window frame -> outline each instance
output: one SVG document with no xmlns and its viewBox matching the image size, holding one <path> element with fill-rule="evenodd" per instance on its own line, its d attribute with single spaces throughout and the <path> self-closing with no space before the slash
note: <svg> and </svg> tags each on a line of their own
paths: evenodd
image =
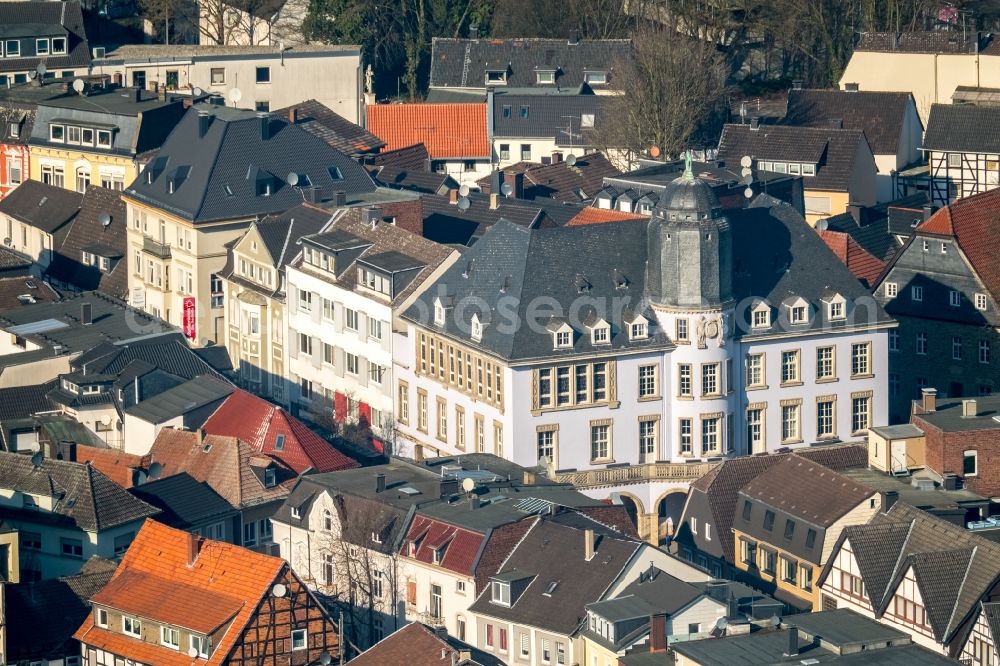
<svg viewBox="0 0 1000 666">
<path fill-rule="evenodd" d="M 255 84 L 271 84 L 271 77 L 270 66 L 255 66 Z M 262 80 L 262 73 L 264 74 L 264 78 Z"/>
</svg>

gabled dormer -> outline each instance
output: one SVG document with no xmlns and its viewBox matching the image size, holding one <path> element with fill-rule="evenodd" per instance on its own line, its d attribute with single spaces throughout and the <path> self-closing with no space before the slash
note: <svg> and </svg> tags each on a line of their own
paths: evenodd
<svg viewBox="0 0 1000 666">
<path fill-rule="evenodd" d="M 501 606 L 508 607 L 514 606 L 535 577 L 536 575 L 521 571 L 513 570 L 508 572 L 498 573 L 490 578 L 490 603 Z"/>
<path fill-rule="evenodd" d="M 759 300 L 751 309 L 751 325 L 752 329 L 766 329 L 771 327 L 772 307 L 764 300 Z"/>
<path fill-rule="evenodd" d="M 588 325 L 591 337 L 591 344 L 596 345 L 606 345 L 611 343 L 611 326 L 604 318 L 598 318 Z"/>
<path fill-rule="evenodd" d="M 605 187 L 594 196 L 595 207 L 607 210 L 613 209 L 619 192 L 613 187 Z"/>
<path fill-rule="evenodd" d="M 439 327 L 445 327 L 448 310 L 452 310 L 453 304 L 453 298 L 445 294 L 441 293 L 433 299 L 434 315 L 434 324 Z"/>
<path fill-rule="evenodd" d="M 839 293 L 835 292 L 826 296 L 822 300 L 824 305 L 826 318 L 831 321 L 838 321 L 846 319 L 847 311 L 847 303 L 845 298 Z"/>
<path fill-rule="evenodd" d="M 482 339 L 484 323 L 478 313 L 474 313 L 470 320 L 470 338 L 476 342 L 480 342 Z"/>
<path fill-rule="evenodd" d="M 627 313 L 623 316 L 623 320 L 627 327 L 628 339 L 632 341 L 648 339 L 650 335 L 649 326 L 649 320 L 641 314 L 637 313 Z"/>
<path fill-rule="evenodd" d="M 552 337 L 553 349 L 572 349 L 574 342 L 574 330 L 565 319 L 553 317 L 547 325 L 547 329 L 550 333 Z"/>
<path fill-rule="evenodd" d="M 789 324 L 793 326 L 807 325 L 810 321 L 811 317 L 811 308 L 809 303 L 801 297 L 796 297 L 788 300 L 784 303 L 785 315 Z"/>
</svg>

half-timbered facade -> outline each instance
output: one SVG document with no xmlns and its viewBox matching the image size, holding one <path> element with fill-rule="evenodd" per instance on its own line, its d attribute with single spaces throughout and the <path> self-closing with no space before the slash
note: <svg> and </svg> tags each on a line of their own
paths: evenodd
<svg viewBox="0 0 1000 666">
<path fill-rule="evenodd" d="M 1000 107 L 968 104 L 934 104 L 931 108 L 923 145 L 930 171 L 930 192 L 932 204 L 946 205 L 957 199 L 1000 187 L 1000 140 L 981 129 L 994 126 L 1000 121 Z"/>
<path fill-rule="evenodd" d="M 207 540 L 148 520 L 107 585 L 92 598 L 93 611 L 73 636 L 80 641 L 83 666 L 113 666 L 124 662 L 160 666 L 188 665 L 196 657 L 209 666 L 225 664 L 236 666 L 263 665 L 302 666 L 316 663 L 323 654 L 338 655 L 340 637 L 336 624 L 285 561 L 223 542 Z"/>
</svg>

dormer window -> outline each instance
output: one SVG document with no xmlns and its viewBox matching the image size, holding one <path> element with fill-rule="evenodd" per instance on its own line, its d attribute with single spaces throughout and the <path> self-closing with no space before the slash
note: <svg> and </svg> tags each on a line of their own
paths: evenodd
<svg viewBox="0 0 1000 666">
<path fill-rule="evenodd" d="M 270 182 L 266 181 L 258 181 L 256 190 L 257 196 L 270 196 L 272 192 L 272 186 Z"/>
<path fill-rule="evenodd" d="M 555 349 L 560 349 L 571 348 L 573 345 L 573 329 L 566 323 L 557 321 L 549 323 L 549 329 L 553 337 L 553 344 Z"/>
<path fill-rule="evenodd" d="M 161 626 L 161 644 L 169 648 L 177 650 L 180 644 L 180 634 L 178 630 L 174 628 L 166 626 Z"/>
<path fill-rule="evenodd" d="M 648 326 L 648 322 L 642 315 L 638 316 L 628 324 L 629 338 L 631 340 L 638 340 L 645 339 L 649 336 Z"/>
<path fill-rule="evenodd" d="M 791 307 L 790 315 L 791 323 L 796 324 L 806 323 L 807 307 L 800 305 L 796 305 Z"/>
<path fill-rule="evenodd" d="M 594 327 L 592 331 L 592 344 L 608 344 L 610 341 L 610 327 L 605 323 Z"/>
<path fill-rule="evenodd" d="M 108 624 L 108 614 L 106 609 L 97 608 L 99 609 L 95 609 L 95 623 L 98 627 L 107 628 Z"/>
<path fill-rule="evenodd" d="M 10 138 L 19 138 L 20 131 L 20 127 L 19 123 L 15 122 L 11 122 L 9 125 L 9 134 Z"/>
<path fill-rule="evenodd" d="M 122 621 L 123 633 L 137 638 L 141 638 L 141 621 L 137 618 L 131 617 L 123 614 Z"/>
<path fill-rule="evenodd" d="M 432 560 L 433 564 L 438 565 L 442 564 L 444 555 L 447 547 L 443 545 L 439 547 L 432 550 Z"/>
<path fill-rule="evenodd" d="M 770 327 L 770 309 L 764 302 L 754 308 L 752 315 L 752 328 L 765 328 Z"/>
<path fill-rule="evenodd" d="M 439 298 L 434 301 L 434 323 L 438 326 L 445 326 L 445 307 Z"/>
<path fill-rule="evenodd" d="M 65 125 L 52 124 L 49 126 L 50 134 L 50 141 L 58 143 L 65 143 Z"/>
<path fill-rule="evenodd" d="M 816 168 L 814 164 L 802 164 L 802 176 L 815 176 L 816 172 Z"/>
<path fill-rule="evenodd" d="M 48 38 L 37 38 L 36 41 L 36 55 L 48 55 L 50 50 L 50 42 Z"/>
<path fill-rule="evenodd" d="M 552 84 L 555 82 L 555 70 L 536 70 L 536 83 L 541 85 Z"/>
<path fill-rule="evenodd" d="M 585 70 L 584 77 L 585 82 L 589 85 L 602 85 L 607 83 L 607 72 L 596 70 L 586 71 Z"/>
<path fill-rule="evenodd" d="M 837 320 L 844 319 L 845 315 L 845 299 L 840 294 L 836 294 L 827 302 L 827 315 L 830 320 Z"/>
<path fill-rule="evenodd" d="M 486 75 L 486 81 L 487 85 L 498 85 L 507 83 L 507 69 L 501 70 L 487 70 Z"/>
<path fill-rule="evenodd" d="M 7 57 L 20 57 L 20 44 L 19 40 L 14 40 L 7 40 L 5 43 L 5 52 Z"/>
<path fill-rule="evenodd" d="M 66 54 L 66 39 L 63 37 L 56 37 L 51 39 L 51 50 L 52 54 Z"/>
<path fill-rule="evenodd" d="M 107 130 L 96 130 L 96 143 L 97 147 L 106 148 L 111 148 L 111 131 Z"/>
<path fill-rule="evenodd" d="M 79 394 L 79 387 L 74 383 L 66 379 L 62 379 L 61 384 L 62 388 L 67 391 L 74 394 Z"/>
<path fill-rule="evenodd" d="M 491 581 L 491 603 L 508 607 L 510 606 L 510 585 L 508 582 L 500 581 Z"/>
<path fill-rule="evenodd" d="M 471 319 L 470 334 L 471 339 L 477 342 L 482 340 L 482 324 L 477 314 L 474 314 Z"/>
<path fill-rule="evenodd" d="M 572 334 L 567 331 L 560 331 L 556 333 L 555 347 L 560 348 L 565 348 L 571 346 L 572 338 Z"/>
<path fill-rule="evenodd" d="M 273 488 L 276 484 L 276 469 L 268 467 L 264 471 L 264 484 L 266 488 Z"/>
</svg>

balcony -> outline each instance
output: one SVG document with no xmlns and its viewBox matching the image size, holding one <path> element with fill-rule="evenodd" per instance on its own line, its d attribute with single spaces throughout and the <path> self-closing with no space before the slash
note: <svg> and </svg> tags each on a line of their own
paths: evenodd
<svg viewBox="0 0 1000 666">
<path fill-rule="evenodd" d="M 655 462 L 643 464 L 582 471 L 553 472 L 552 480 L 562 483 L 569 483 L 578 488 L 592 488 L 645 483 L 657 481 L 693 481 L 703 476 L 720 463 L 716 462 L 707 462 L 686 464 L 680 463 Z"/>
<path fill-rule="evenodd" d="M 171 256 L 170 244 L 158 241 L 148 236 L 143 236 L 143 251 L 159 258 L 169 260 Z"/>
<path fill-rule="evenodd" d="M 432 612 L 428 611 L 415 613 L 416 620 L 428 626 L 435 627 L 445 627 L 445 619 L 442 617 L 434 615 Z"/>
</svg>

